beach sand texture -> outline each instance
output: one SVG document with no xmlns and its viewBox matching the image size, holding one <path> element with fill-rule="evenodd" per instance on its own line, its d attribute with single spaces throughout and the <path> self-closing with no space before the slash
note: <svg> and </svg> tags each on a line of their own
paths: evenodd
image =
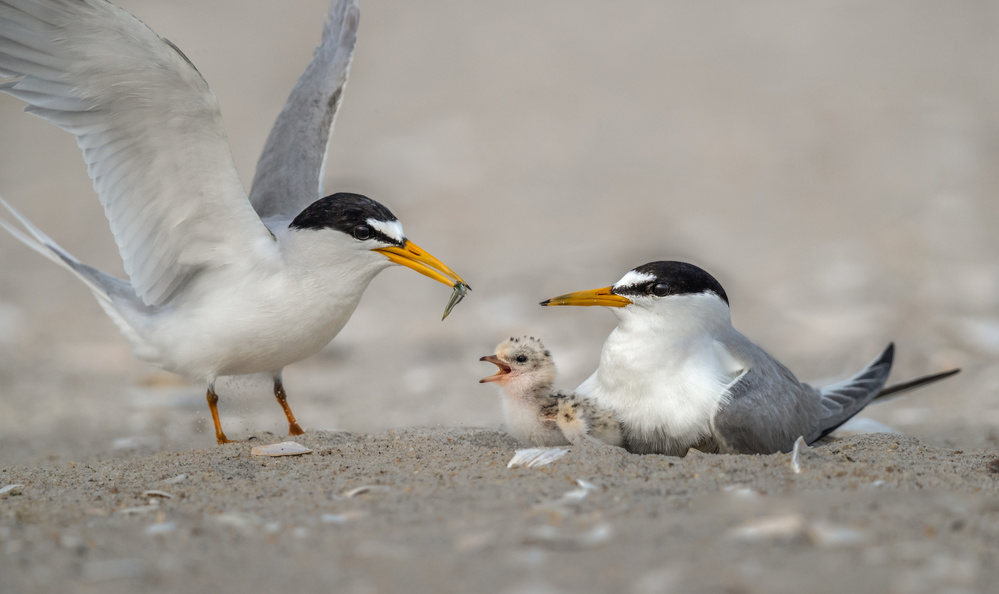
<svg viewBox="0 0 999 594">
<path fill-rule="evenodd" d="M 220 381 L 222 423 L 228 436 L 250 443 L 216 447 L 202 388 L 133 360 L 127 344 L 79 282 L 5 235 L 0 237 L 0 486 L 24 484 L 0 496 L 0 591 L 256 591 L 274 587 L 352 592 L 591 592 L 989 591 L 999 579 L 999 475 L 988 466 L 999 454 L 999 233 L 999 10 L 993 2 L 629 2 L 365 2 L 355 60 L 329 152 L 325 190 L 360 192 L 384 203 L 403 221 L 408 235 L 467 279 L 473 290 L 444 323 L 439 319 L 450 290 L 409 270 L 390 269 L 375 279 L 342 335 L 318 355 L 286 369 L 284 383 L 312 454 L 283 458 L 251 457 L 250 447 L 284 440 L 285 421 L 264 380 Z M 503 434 L 497 392 L 476 382 L 494 370 L 477 359 L 508 336 L 541 336 L 560 367 L 559 386 L 571 389 L 591 373 L 615 318 L 599 308 L 538 308 L 545 297 L 612 284 L 634 266 L 662 258 L 692 261 L 710 271 L 727 288 L 735 326 L 807 380 L 821 383 L 853 373 L 894 340 L 897 350 L 893 382 L 959 365 L 960 376 L 863 412 L 906 435 L 850 436 L 806 453 L 801 474 L 792 472 L 788 456 L 635 456 L 614 450 L 576 449 L 543 469 L 505 468 L 518 445 Z M 318 41 L 327 3 L 133 1 L 119 2 L 189 55 L 218 95 L 238 170 L 247 185 L 269 128 Z M 121 275 L 117 251 L 73 139 L 0 95 L 0 194 L 84 262 Z M 348 498 L 343 493 L 366 484 L 379 487 Z"/>
</svg>

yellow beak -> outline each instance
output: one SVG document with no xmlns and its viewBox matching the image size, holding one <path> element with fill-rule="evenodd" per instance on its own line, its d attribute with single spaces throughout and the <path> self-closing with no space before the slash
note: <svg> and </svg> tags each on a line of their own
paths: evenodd
<svg viewBox="0 0 999 594">
<path fill-rule="evenodd" d="M 390 261 L 410 268 L 417 272 L 446 285 L 453 287 L 457 282 L 467 286 L 463 279 L 436 258 L 406 238 L 403 247 L 396 246 L 376 248 L 372 250 L 386 256 Z"/>
<path fill-rule="evenodd" d="M 581 291 L 555 297 L 541 302 L 540 305 L 545 306 L 560 306 L 564 305 L 581 306 L 594 306 L 623 307 L 633 303 L 628 298 L 611 293 L 613 287 L 612 286 L 586 291 Z"/>
</svg>

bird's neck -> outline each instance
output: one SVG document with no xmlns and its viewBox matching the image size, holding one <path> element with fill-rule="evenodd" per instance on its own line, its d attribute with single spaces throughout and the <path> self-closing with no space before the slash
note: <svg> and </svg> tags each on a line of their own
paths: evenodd
<svg viewBox="0 0 999 594">
<path fill-rule="evenodd" d="M 688 383 L 700 385 L 715 384 L 716 371 L 731 366 L 723 360 L 724 348 L 718 348 L 718 339 L 733 332 L 727 306 L 721 300 L 686 299 L 680 298 L 659 309 L 636 308 L 618 312 L 620 323 L 607 339 L 602 350 L 600 365 L 594 379 L 598 384 L 593 387 L 606 394 L 639 398 L 663 385 L 677 385 Z"/>
<path fill-rule="evenodd" d="M 386 259 L 377 253 L 352 251 L 315 241 L 316 238 L 303 233 L 290 233 L 281 239 L 282 255 L 285 263 L 288 280 L 303 291 L 333 303 L 339 303 L 350 306 L 352 310 L 367 287 L 377 274 L 392 264 Z"/>
<path fill-rule="evenodd" d="M 554 375 L 550 377 L 538 377 L 534 378 L 520 377 L 513 377 L 506 381 L 502 387 L 508 399 L 517 405 L 535 409 L 541 406 L 545 398 L 551 395 L 554 382 Z"/>
<path fill-rule="evenodd" d="M 716 299 L 704 299 L 695 296 L 691 298 L 683 297 L 677 298 L 666 305 L 655 309 L 646 309 L 640 308 L 614 311 L 618 314 L 619 324 L 615 332 L 621 339 L 637 341 L 647 345 L 654 344 L 663 349 L 682 350 L 732 330 L 730 314 L 727 305 Z"/>
</svg>

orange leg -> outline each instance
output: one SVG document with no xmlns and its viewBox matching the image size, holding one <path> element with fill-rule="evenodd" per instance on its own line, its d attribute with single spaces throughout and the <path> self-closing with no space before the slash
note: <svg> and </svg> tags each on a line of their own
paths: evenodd
<svg viewBox="0 0 999 594">
<path fill-rule="evenodd" d="M 289 435 L 302 435 L 304 432 L 299 425 L 291 409 L 287 402 L 287 396 L 284 390 L 280 377 L 274 377 L 274 394 L 278 402 L 282 408 L 285 414 L 289 424 Z"/>
<path fill-rule="evenodd" d="M 206 396 L 214 424 L 216 436 L 218 444 L 231 443 L 231 442 L 225 435 L 222 429 L 217 408 L 218 397 L 214 390 L 214 386 L 213 383 L 209 383 Z"/>
</svg>

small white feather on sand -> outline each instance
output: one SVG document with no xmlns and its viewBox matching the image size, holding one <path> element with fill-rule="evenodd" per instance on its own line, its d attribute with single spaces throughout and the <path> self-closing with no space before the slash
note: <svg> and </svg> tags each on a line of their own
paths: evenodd
<svg viewBox="0 0 999 594">
<path fill-rule="evenodd" d="M 514 457 L 508 462 L 507 468 L 513 468 L 519 466 L 523 466 L 527 468 L 532 468 L 547 465 L 557 460 L 566 454 L 569 450 L 561 448 L 530 448 L 517 450 L 516 449 Z"/>
<path fill-rule="evenodd" d="M 795 474 L 800 474 L 803 470 L 801 463 L 801 451 L 808 449 L 803 437 L 800 435 L 794 443 L 790 463 L 792 470 Z"/>
</svg>

